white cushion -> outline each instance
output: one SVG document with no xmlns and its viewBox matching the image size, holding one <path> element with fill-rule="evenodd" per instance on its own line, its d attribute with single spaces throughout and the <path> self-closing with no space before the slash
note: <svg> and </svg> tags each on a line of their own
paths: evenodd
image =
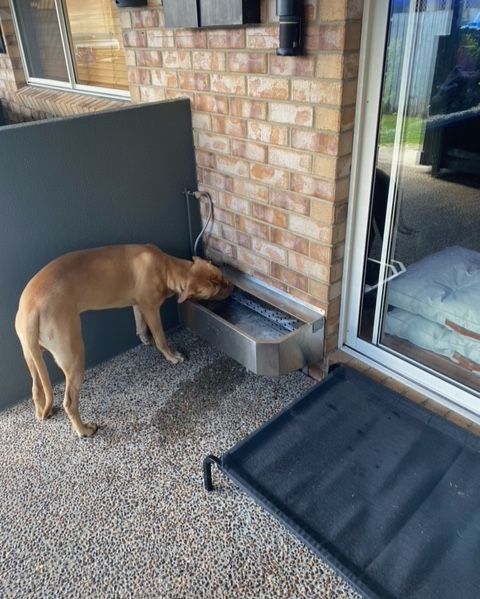
<svg viewBox="0 0 480 599">
<path fill-rule="evenodd" d="M 429 320 L 444 325 L 447 320 L 474 333 L 480 334 L 480 253 L 457 246 L 453 246 L 429 256 L 408 267 L 407 271 L 389 283 L 387 300 L 389 304 L 413 314 L 417 314 Z"/>
</svg>

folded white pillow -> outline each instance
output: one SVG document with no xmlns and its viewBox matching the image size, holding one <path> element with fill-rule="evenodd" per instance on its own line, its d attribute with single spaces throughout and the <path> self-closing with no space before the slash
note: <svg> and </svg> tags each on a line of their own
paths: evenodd
<svg viewBox="0 0 480 599">
<path fill-rule="evenodd" d="M 389 283 L 387 300 L 389 304 L 413 314 L 417 314 L 429 320 L 443 325 L 448 321 L 476 334 L 480 334 L 480 253 L 457 246 L 453 246 L 431 255 L 408 267 L 407 271 Z"/>
<path fill-rule="evenodd" d="M 455 354 L 457 353 L 474 363 L 480 366 L 480 341 L 468 337 L 455 332 L 441 325 L 409 312 L 398 309 L 395 309 L 387 313 L 384 325 L 384 332 L 405 339 L 422 348 L 447 357 L 455 361 Z"/>
</svg>

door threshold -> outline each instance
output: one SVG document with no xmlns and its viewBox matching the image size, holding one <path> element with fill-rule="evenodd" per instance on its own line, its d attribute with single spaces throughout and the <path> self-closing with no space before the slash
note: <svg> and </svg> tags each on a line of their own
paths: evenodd
<svg viewBox="0 0 480 599">
<path fill-rule="evenodd" d="M 456 404 L 450 400 L 426 388 L 394 371 L 346 345 L 344 345 L 328 357 L 328 367 L 335 363 L 344 363 L 364 373 L 369 377 L 381 383 L 411 400 L 422 405 L 431 411 L 459 425 L 480 436 L 480 416 Z"/>
</svg>

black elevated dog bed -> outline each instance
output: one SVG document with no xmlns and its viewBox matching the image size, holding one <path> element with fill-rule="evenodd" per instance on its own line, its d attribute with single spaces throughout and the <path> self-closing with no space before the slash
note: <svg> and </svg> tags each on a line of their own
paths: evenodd
<svg viewBox="0 0 480 599">
<path fill-rule="evenodd" d="M 212 490 L 211 466 L 215 462 L 223 472 L 341 574 L 366 597 L 408 599 L 478 599 L 480 595 L 480 439 L 407 400 L 351 368 L 339 367 L 322 382 L 220 458 L 208 456 L 203 464 L 207 490 Z"/>
</svg>

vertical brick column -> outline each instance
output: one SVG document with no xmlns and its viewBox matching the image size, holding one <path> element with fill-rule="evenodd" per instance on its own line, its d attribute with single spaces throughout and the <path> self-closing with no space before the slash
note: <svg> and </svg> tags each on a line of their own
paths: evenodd
<svg viewBox="0 0 480 599">
<path fill-rule="evenodd" d="M 277 57 L 275 51 L 278 45 L 278 29 L 274 0 L 262 2 L 262 25 L 223 29 L 166 29 L 159 0 L 151 0 L 147 8 L 123 10 L 121 15 L 130 79 L 132 99 L 137 102 L 184 97 L 191 99 L 199 181 L 202 189 L 210 191 L 215 205 L 215 219 L 208 242 L 208 254 L 215 259 L 230 263 L 324 310 L 327 316 L 327 350 L 333 350 L 337 344 L 341 284 L 348 199 L 363 0 L 306 0 L 306 55 L 301 57 Z"/>
</svg>

